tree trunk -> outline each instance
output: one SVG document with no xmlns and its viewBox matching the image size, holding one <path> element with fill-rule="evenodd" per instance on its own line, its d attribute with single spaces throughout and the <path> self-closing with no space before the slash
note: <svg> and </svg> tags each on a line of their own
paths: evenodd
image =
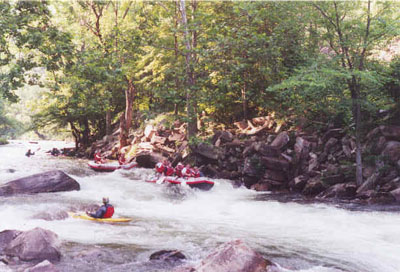
<svg viewBox="0 0 400 272">
<path fill-rule="evenodd" d="M 242 100 L 243 116 L 243 120 L 247 120 L 248 118 L 248 112 L 247 97 L 246 93 L 247 85 L 245 81 L 242 88 Z"/>
<path fill-rule="evenodd" d="M 112 132 L 111 129 L 112 131 L 111 126 L 111 112 L 112 111 L 108 110 L 106 112 L 106 135 L 111 135 Z"/>
<path fill-rule="evenodd" d="M 174 47 L 175 59 L 176 63 L 180 63 L 178 61 L 179 56 L 178 41 L 178 37 L 175 31 L 174 34 Z M 179 5 L 178 1 L 176 1 L 175 4 L 175 29 L 178 29 Z M 180 88 L 180 83 L 179 78 L 176 74 L 175 79 L 175 86 L 178 91 Z M 176 102 L 174 105 L 174 114 L 177 115 L 178 115 L 179 111 L 179 102 Z"/>
<path fill-rule="evenodd" d="M 360 87 L 355 76 L 353 76 L 350 85 L 351 94 L 352 98 L 352 107 L 353 117 L 355 121 L 355 127 L 356 149 L 356 182 L 358 186 L 363 185 L 362 167 L 363 169 L 362 162 L 362 158 L 361 135 L 361 116 L 360 93 Z"/>
<path fill-rule="evenodd" d="M 84 148 L 87 148 L 89 145 L 89 137 L 90 133 L 89 124 L 88 120 L 85 118 L 82 123 L 82 125 L 84 128 L 82 138 L 82 143 Z"/>
<path fill-rule="evenodd" d="M 69 123 L 71 127 L 72 133 L 75 140 L 75 151 L 78 151 L 80 140 L 80 134 L 78 130 L 73 123 L 74 122 L 69 122 Z"/>
<path fill-rule="evenodd" d="M 194 97 L 192 88 L 194 87 L 194 77 L 192 57 L 191 55 L 192 53 L 191 38 L 189 34 L 187 21 L 185 4 L 185 0 L 180 0 L 180 9 L 182 17 L 182 22 L 184 29 L 184 36 L 186 48 L 186 63 L 187 83 L 186 90 L 187 108 L 188 124 L 187 133 L 189 139 L 193 138 L 197 132 L 197 117 L 195 113 L 195 108 Z"/>
<path fill-rule="evenodd" d="M 128 141 L 129 131 L 132 123 L 133 109 L 133 103 L 135 95 L 135 87 L 132 80 L 130 79 L 126 81 L 128 81 L 128 86 L 125 92 L 126 103 L 125 114 L 121 115 L 120 122 L 120 148 L 121 148 L 128 145 Z"/>
</svg>

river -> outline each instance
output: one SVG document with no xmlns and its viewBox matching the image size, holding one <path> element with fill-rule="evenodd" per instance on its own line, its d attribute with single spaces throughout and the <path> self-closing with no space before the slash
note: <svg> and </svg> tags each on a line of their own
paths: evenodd
<svg viewBox="0 0 400 272">
<path fill-rule="evenodd" d="M 283 271 L 324 272 L 350 271 L 355 272 L 400 272 L 400 215 L 399 211 L 350 210 L 332 205 L 320 204 L 305 204 L 272 200 L 259 200 L 260 193 L 242 188 L 235 188 L 227 180 L 216 180 L 216 185 L 209 191 L 200 191 L 187 188 L 176 188 L 144 182 L 154 173 L 149 169 L 118 170 L 112 173 L 97 173 L 87 168 L 87 160 L 53 157 L 43 152 L 60 143 L 50 142 L 40 142 L 41 149 L 32 157 L 26 157 L 27 143 L 15 141 L 8 145 L 0 146 L 0 185 L 13 179 L 49 170 L 62 170 L 78 181 L 82 189 L 78 191 L 0 198 L 0 231 L 7 229 L 28 230 L 39 227 L 54 231 L 62 241 L 62 261 L 56 265 L 62 271 L 169 271 L 169 267 L 149 261 L 150 254 L 163 249 L 178 249 L 186 256 L 188 263 L 195 263 L 206 256 L 219 244 L 236 239 L 241 239 L 268 259 L 279 264 Z M 132 222 L 118 225 L 104 224 L 70 218 L 59 220 L 45 220 L 45 216 L 91 204 L 100 204 L 102 196 L 108 196 L 116 211 L 115 217 L 124 216 L 135 218 Z M 8 267 L 0 263 L 0 271 L 9 271 Z"/>
</svg>

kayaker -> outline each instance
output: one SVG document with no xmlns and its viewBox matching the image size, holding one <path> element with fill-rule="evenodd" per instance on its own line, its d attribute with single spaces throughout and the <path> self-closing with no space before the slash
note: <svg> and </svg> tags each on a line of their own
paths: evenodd
<svg viewBox="0 0 400 272">
<path fill-rule="evenodd" d="M 56 148 L 53 148 L 50 153 L 51 155 L 56 156 L 60 155 L 60 151 Z"/>
<path fill-rule="evenodd" d="M 86 214 L 94 218 L 111 218 L 114 213 L 114 207 L 110 204 L 109 203 L 109 198 L 107 197 L 103 197 L 102 202 L 103 200 L 103 205 L 94 213 L 86 212 Z"/>
<path fill-rule="evenodd" d="M 28 151 L 24 154 L 28 157 L 31 157 L 29 156 L 36 154 L 30 150 L 32 149 L 28 149 Z"/>
</svg>

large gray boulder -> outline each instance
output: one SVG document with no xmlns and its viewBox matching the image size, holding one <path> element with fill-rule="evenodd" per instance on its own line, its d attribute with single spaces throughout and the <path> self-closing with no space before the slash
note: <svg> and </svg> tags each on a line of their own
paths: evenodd
<svg viewBox="0 0 400 272">
<path fill-rule="evenodd" d="M 286 146 L 289 141 L 290 141 L 289 134 L 285 131 L 284 131 L 277 135 L 277 136 L 270 145 L 279 149 L 281 149 Z"/>
<path fill-rule="evenodd" d="M 59 261 L 61 256 L 60 249 L 61 243 L 57 236 L 54 232 L 40 228 L 36 228 L 17 235 L 15 239 L 8 243 L 2 253 L 8 256 L 16 257 L 22 261 L 42 261 L 46 260 L 53 261 Z"/>
<path fill-rule="evenodd" d="M 15 180 L 9 182 L 1 186 L 0 187 L 0 196 L 7 196 L 17 194 L 31 194 L 47 192 L 56 192 L 65 191 L 80 190 L 80 186 L 78 182 L 63 172 L 58 170 L 53 170 L 55 171 L 50 171 L 33 175 Z"/>
<path fill-rule="evenodd" d="M 4 248 L 6 248 L 9 243 L 22 233 L 21 231 L 13 230 L 5 230 L 1 232 L 0 233 L 0 255 L 2 255 Z"/>
<path fill-rule="evenodd" d="M 161 162 L 166 159 L 160 154 L 156 153 L 141 153 L 136 156 L 136 161 L 140 167 L 153 169 L 158 162 Z"/>
<path fill-rule="evenodd" d="M 273 263 L 263 258 L 261 255 L 250 248 L 241 240 L 236 240 L 224 244 L 219 247 L 202 261 L 200 264 L 190 270 L 184 270 L 188 268 L 178 268 L 174 271 L 184 271 L 207 272 L 262 272 L 269 271 L 267 267 L 274 267 Z"/>
</svg>

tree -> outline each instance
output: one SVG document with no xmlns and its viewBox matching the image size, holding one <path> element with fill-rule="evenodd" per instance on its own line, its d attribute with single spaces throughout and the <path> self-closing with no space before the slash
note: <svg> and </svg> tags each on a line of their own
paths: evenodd
<svg viewBox="0 0 400 272">
<path fill-rule="evenodd" d="M 314 1 L 313 6 L 318 12 L 320 16 L 318 21 L 321 26 L 322 33 L 321 37 L 334 52 L 337 58 L 339 65 L 348 71 L 351 76 L 346 80 L 347 86 L 351 94 L 352 104 L 352 112 L 355 125 L 356 147 L 356 181 L 359 186 L 363 183 L 362 170 L 361 126 L 362 118 L 361 112 L 362 86 L 362 74 L 365 70 L 366 63 L 376 47 L 385 43 L 395 36 L 398 25 L 398 15 L 393 7 L 394 3 L 388 2 L 373 2 L 369 0 L 365 2 L 339 2 L 335 1 L 322 3 Z"/>
</svg>

